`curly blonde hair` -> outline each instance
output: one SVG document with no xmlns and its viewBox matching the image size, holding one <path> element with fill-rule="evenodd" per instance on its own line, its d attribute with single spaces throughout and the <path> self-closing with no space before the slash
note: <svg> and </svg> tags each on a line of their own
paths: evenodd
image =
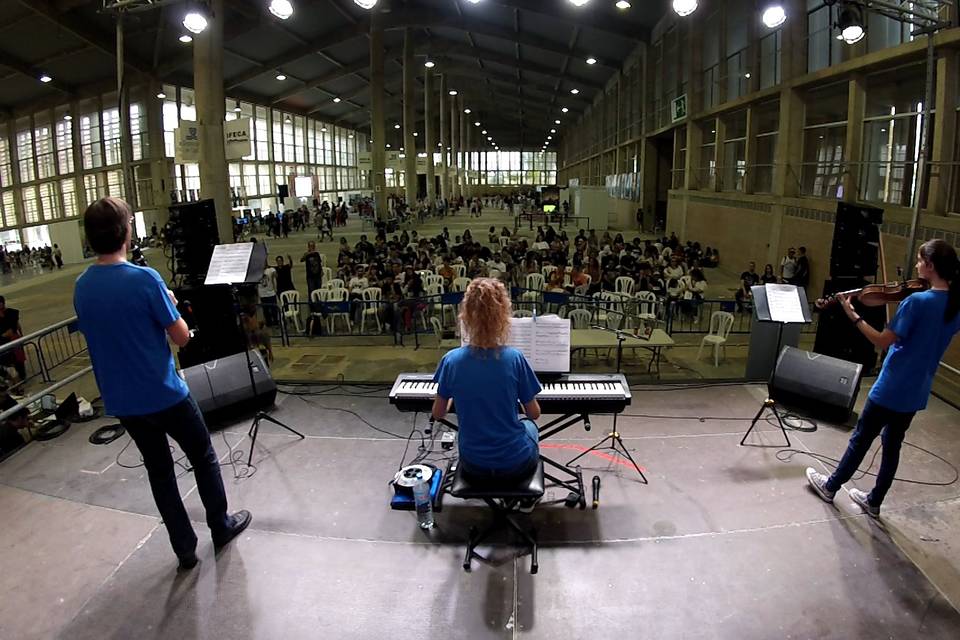
<svg viewBox="0 0 960 640">
<path fill-rule="evenodd" d="M 496 279 L 488 278 L 475 278 L 467 287 L 461 307 L 460 319 L 471 346 L 478 348 L 494 348 L 506 344 L 509 335 L 512 312 L 510 298 L 503 283 Z"/>
</svg>

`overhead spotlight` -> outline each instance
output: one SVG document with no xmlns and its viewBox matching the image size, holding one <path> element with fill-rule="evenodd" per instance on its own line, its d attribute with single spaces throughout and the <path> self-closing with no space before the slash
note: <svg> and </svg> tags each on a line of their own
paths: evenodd
<svg viewBox="0 0 960 640">
<path fill-rule="evenodd" d="M 47 74 L 42 74 L 39 78 L 40 82 L 44 83 L 48 83 L 52 81 L 52 77 Z"/>
<path fill-rule="evenodd" d="M 166 98 L 166 94 L 163 92 L 159 92 L 156 97 L 159 99 L 164 99 Z"/>
<path fill-rule="evenodd" d="M 586 64 L 591 65 L 593 65 L 597 63 L 597 62 L 596 58 L 592 57 L 588 57 L 586 60 Z"/>
<path fill-rule="evenodd" d="M 747 79 L 751 78 L 751 74 L 750 72 L 746 72 L 744 75 L 745 78 Z"/>
<path fill-rule="evenodd" d="M 235 106 L 233 110 L 236 113 L 240 113 L 241 111 L 241 106 L 239 101 L 236 101 Z"/>
<path fill-rule="evenodd" d="M 418 137 L 418 132 L 413 132 L 413 136 L 415 137 Z"/>
<path fill-rule="evenodd" d="M 561 122 L 559 119 L 556 119 L 554 123 L 558 125 L 562 123 Z"/>
<path fill-rule="evenodd" d="M 207 10 L 203 5 L 197 4 L 190 8 L 183 18 L 182 23 L 185 29 L 194 34 L 199 34 L 206 30 L 208 23 Z"/>
<path fill-rule="evenodd" d="M 561 111 L 563 112 L 561 113 L 566 113 L 570 110 L 566 107 L 562 107 Z"/>
<path fill-rule="evenodd" d="M 481 131 L 482 136 L 487 134 L 487 129 L 486 131 L 485 129 Z"/>
<path fill-rule="evenodd" d="M 487 140 L 490 141 L 492 141 L 492 137 L 491 136 L 487 136 Z"/>
<path fill-rule="evenodd" d="M 294 12 L 294 8 L 289 0 L 271 0 L 269 8 L 270 13 L 282 20 L 286 20 L 290 18 Z"/>
<path fill-rule="evenodd" d="M 385 145 L 387 149 L 391 148 L 391 145 L 388 143 Z"/>
<path fill-rule="evenodd" d="M 551 128 L 553 129 L 550 129 L 550 133 L 553 134 L 557 133 L 555 128 Z"/>
<path fill-rule="evenodd" d="M 427 68 L 433 68 L 436 66 L 434 62 L 433 61 L 429 59 L 425 61 L 424 66 Z"/>
<path fill-rule="evenodd" d="M 470 114 L 471 113 L 471 109 L 467 108 L 466 107 L 463 111 L 463 113 L 468 114 Z"/>
<path fill-rule="evenodd" d="M 321 132 L 327 132 L 327 128 L 325 126 L 321 126 Z M 372 143 L 372 139 L 370 142 Z"/>
<path fill-rule="evenodd" d="M 284 122 L 288 124 L 292 122 L 292 117 L 291 119 L 290 115 L 286 115 L 284 119 Z"/>
<path fill-rule="evenodd" d="M 400 129 L 401 127 L 402 126 L 398 123 L 394 125 L 394 129 Z"/>
<path fill-rule="evenodd" d="M 569 0 L 569 2 L 575 6 L 579 7 L 583 6 L 589 2 L 589 0 Z"/>
<path fill-rule="evenodd" d="M 63 121 L 72 121 L 72 117 L 70 114 L 66 114 L 63 119 L 65 120 Z"/>
<path fill-rule="evenodd" d="M 571 89 L 570 93 L 574 95 L 578 95 L 580 91 L 576 88 L 572 89 Z"/>
<path fill-rule="evenodd" d="M 680 16 L 683 17 L 690 15 L 698 8 L 698 4 L 697 0 L 672 0 L 672 7 L 675 13 Z"/>
<path fill-rule="evenodd" d="M 427 153 L 425 152 L 418 152 L 417 155 L 418 158 L 425 158 L 427 157 Z"/>
<path fill-rule="evenodd" d="M 400 153 L 399 156 L 400 159 L 405 159 L 406 155 L 405 153 Z"/>
<path fill-rule="evenodd" d="M 552 136 L 547 136 L 547 140 L 552 140 Z"/>
<path fill-rule="evenodd" d="M 478 121 L 476 121 L 473 123 L 475 127 L 478 127 L 482 124 Z"/>
<path fill-rule="evenodd" d="M 341 98 L 338 96 L 336 97 L 334 97 L 332 101 L 335 103 L 339 103 L 341 102 Z"/>
<path fill-rule="evenodd" d="M 778 27 L 784 23 L 786 19 L 786 14 L 782 5 L 778 4 L 773 4 L 764 9 L 762 13 L 762 21 L 766 27 L 773 29 Z"/>
<path fill-rule="evenodd" d="M 452 89 L 448 91 L 448 95 L 453 96 L 459 95 L 458 94 L 457 90 Z"/>
<path fill-rule="evenodd" d="M 182 43 L 186 44 L 191 43 L 193 39 L 191 35 L 185 34 L 184 34 L 179 37 L 179 41 Z"/>
<path fill-rule="evenodd" d="M 466 0 L 472 4 L 477 4 L 482 0 Z"/>
<path fill-rule="evenodd" d="M 841 38 L 848 44 L 854 44 L 862 39 L 865 34 L 862 8 L 853 2 L 841 2 L 840 7 L 837 25 L 839 27 Z"/>
<path fill-rule="evenodd" d="M 284 74 L 280 73 L 276 76 L 276 80 L 281 81 L 287 80 L 285 79 L 287 78 Z"/>
<path fill-rule="evenodd" d="M 355 138 L 353 133 L 349 133 L 351 134 L 348 134 L 348 138 L 351 139 Z"/>
<path fill-rule="evenodd" d="M 360 7 L 368 10 L 372 8 L 377 5 L 378 0 L 354 0 L 354 3 Z"/>
<path fill-rule="evenodd" d="M 625 10 L 631 8 L 631 3 L 626 0 L 618 0 L 615 5 L 618 9 L 623 10 Z"/>
</svg>

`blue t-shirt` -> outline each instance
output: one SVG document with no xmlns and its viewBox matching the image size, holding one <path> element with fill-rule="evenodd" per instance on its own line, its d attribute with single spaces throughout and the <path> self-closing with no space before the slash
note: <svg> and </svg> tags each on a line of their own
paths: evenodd
<svg viewBox="0 0 960 640">
<path fill-rule="evenodd" d="M 536 454 L 537 446 L 529 437 L 518 415 L 517 402 L 525 404 L 531 401 L 542 388 L 535 374 L 520 351 L 512 347 L 504 347 L 497 349 L 476 349 L 466 346 L 449 351 L 442 359 L 434 376 L 440 397 L 454 400 L 459 426 L 459 449 L 461 458 L 474 466 L 499 471 L 512 470 L 523 464 Z"/>
<path fill-rule="evenodd" d="M 960 313 L 950 321 L 944 322 L 944 312 L 949 295 L 947 291 L 929 290 L 924 292 L 912 294 L 902 301 L 889 327 L 897 335 L 897 340 L 889 349 L 879 376 L 868 395 L 869 399 L 890 410 L 906 413 L 918 411 L 925 408 L 939 362 L 954 335 L 960 330 Z"/>
<path fill-rule="evenodd" d="M 91 265 L 77 279 L 74 296 L 74 306 L 88 346 L 97 383 L 108 414 L 115 416 L 133 416 L 150 414 L 167 409 L 187 397 L 189 389 L 177 373 L 165 329 L 181 317 L 169 298 L 165 283 L 155 270 L 124 262 L 110 265 Z"/>
</svg>

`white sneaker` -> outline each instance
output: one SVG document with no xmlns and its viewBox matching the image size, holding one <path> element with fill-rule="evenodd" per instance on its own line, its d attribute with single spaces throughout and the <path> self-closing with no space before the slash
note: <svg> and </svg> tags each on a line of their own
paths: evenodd
<svg viewBox="0 0 960 640">
<path fill-rule="evenodd" d="M 866 514 L 875 519 L 879 519 L 880 511 L 879 506 L 874 506 L 870 505 L 868 500 L 869 494 L 858 489 L 851 489 L 849 492 L 850 497 L 855 504 L 862 508 Z"/>
<path fill-rule="evenodd" d="M 814 490 L 825 502 L 832 503 L 835 496 L 836 491 L 831 491 L 826 488 L 827 476 L 818 472 L 810 466 L 806 470 L 806 476 L 810 485 Z"/>
</svg>

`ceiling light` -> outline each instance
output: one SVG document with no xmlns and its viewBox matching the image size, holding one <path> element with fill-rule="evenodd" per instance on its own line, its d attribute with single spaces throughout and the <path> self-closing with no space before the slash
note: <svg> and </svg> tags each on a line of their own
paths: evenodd
<svg viewBox="0 0 960 640">
<path fill-rule="evenodd" d="M 237 101 L 233 110 L 236 113 L 240 113 L 241 111 L 241 106 L 239 101 Z"/>
<path fill-rule="evenodd" d="M 286 76 L 283 74 L 281 73 L 276 76 L 276 80 L 281 81 L 282 81 L 286 80 Z"/>
<path fill-rule="evenodd" d="M 337 103 L 341 102 L 341 98 L 339 97 L 334 97 L 332 101 L 335 103 Z"/>
<path fill-rule="evenodd" d="M 673 0 L 672 5 L 674 12 L 678 15 L 682 17 L 690 15 L 698 8 L 698 4 L 697 0 Z"/>
<path fill-rule="evenodd" d="M 462 111 L 466 114 L 470 114 L 471 113 L 471 109 L 467 108 L 466 108 Z"/>
<path fill-rule="evenodd" d="M 452 89 L 448 91 L 448 95 L 453 96 L 459 95 L 458 94 L 457 90 Z"/>
<path fill-rule="evenodd" d="M 481 126 L 481 123 L 479 121 L 475 121 L 474 124 L 475 127 L 477 127 Z"/>
<path fill-rule="evenodd" d="M 589 65 L 593 65 L 597 63 L 597 62 L 596 58 L 592 57 L 588 57 L 585 62 Z"/>
<path fill-rule="evenodd" d="M 199 34 L 206 30 L 208 23 L 207 18 L 199 9 L 193 9 L 184 16 L 182 23 L 185 29 L 194 34 Z"/>
<path fill-rule="evenodd" d="M 406 155 L 405 153 L 400 153 L 399 156 L 400 159 L 405 159 Z"/>
<path fill-rule="evenodd" d="M 775 4 L 765 8 L 762 14 L 762 20 L 765 26 L 772 29 L 778 27 L 784 23 L 786 19 L 785 9 L 780 4 Z"/>
<path fill-rule="evenodd" d="M 561 111 L 563 112 L 561 113 L 566 113 L 570 110 L 566 107 L 562 107 Z"/>
<path fill-rule="evenodd" d="M 44 83 L 48 83 L 52 81 L 52 77 L 47 74 L 42 74 L 39 78 L 40 82 Z"/>
<path fill-rule="evenodd" d="M 861 8 L 857 5 L 851 2 L 841 2 L 840 7 L 837 25 L 839 27 L 843 41 L 850 45 L 860 41 L 865 35 L 863 16 Z"/>
<path fill-rule="evenodd" d="M 481 1 L 479 0 L 466 0 L 469 2 L 473 4 L 477 4 Z"/>
<path fill-rule="evenodd" d="M 559 124 L 558 125 L 562 122 L 558 119 L 556 119 L 555 122 L 555 124 Z"/>
<path fill-rule="evenodd" d="M 414 137 L 418 137 L 418 132 L 414 132 L 413 135 Z"/>
<path fill-rule="evenodd" d="M 482 136 L 487 134 L 487 129 L 486 131 L 485 129 L 481 131 Z"/>
<path fill-rule="evenodd" d="M 354 0 L 354 3 L 364 9 L 368 10 L 373 8 L 377 4 L 378 0 Z"/>
<path fill-rule="evenodd" d="M 547 140 L 552 140 L 552 136 L 547 136 Z"/>
<path fill-rule="evenodd" d="M 552 134 L 556 133 L 556 129 L 555 128 L 551 128 L 553 129 L 550 129 L 550 133 Z"/>
<path fill-rule="evenodd" d="M 348 137 L 349 139 L 353 139 L 354 138 L 354 134 L 350 133 L 349 135 L 348 133 Z"/>
<path fill-rule="evenodd" d="M 157 98 L 160 99 L 164 99 L 166 98 L 166 94 L 162 92 L 160 92 L 157 94 Z"/>
<path fill-rule="evenodd" d="M 418 158 L 425 158 L 427 157 L 427 153 L 425 152 L 418 152 L 417 155 Z"/>
<path fill-rule="evenodd" d="M 425 61 L 424 66 L 427 68 L 433 68 L 435 67 L 435 63 L 431 60 L 429 60 L 429 59 Z"/>
<path fill-rule="evenodd" d="M 292 122 L 290 115 L 286 115 L 284 119 L 284 122 L 289 124 L 290 123 Z"/>
<path fill-rule="evenodd" d="M 327 132 L 327 128 L 324 126 L 321 127 L 321 132 Z M 371 144 L 373 142 L 372 139 L 370 140 Z"/>
<path fill-rule="evenodd" d="M 631 7 L 631 3 L 626 0 L 618 0 L 615 5 L 618 9 L 625 10 L 630 8 Z"/>
<path fill-rule="evenodd" d="M 487 136 L 487 140 L 490 141 L 492 141 L 492 137 L 491 136 Z"/>
<path fill-rule="evenodd" d="M 184 34 L 179 37 L 179 41 L 182 43 L 186 44 L 191 43 L 193 39 L 191 35 L 185 34 Z"/>
<path fill-rule="evenodd" d="M 292 16 L 294 9 L 290 1 L 288 0 L 271 0 L 269 7 L 269 10 L 273 15 L 282 20 L 286 20 Z"/>
<path fill-rule="evenodd" d="M 571 4 L 572 4 L 578 7 L 582 6 L 588 3 L 590 1 L 588 0 L 569 0 Z"/>
<path fill-rule="evenodd" d="M 66 121 L 70 121 L 72 120 L 72 116 L 70 114 L 66 114 L 63 119 Z"/>
<path fill-rule="evenodd" d="M 570 93 L 574 95 L 576 95 L 580 93 L 579 89 L 575 88 L 573 89 L 571 89 Z"/>
<path fill-rule="evenodd" d="M 394 129 L 400 129 L 401 127 L 402 126 L 398 123 L 394 125 Z"/>
<path fill-rule="evenodd" d="M 744 77 L 748 79 L 751 78 L 751 74 L 750 72 L 746 72 L 744 75 Z"/>
<path fill-rule="evenodd" d="M 387 149 L 391 148 L 391 146 L 388 142 L 385 146 L 387 147 L 385 148 L 389 148 Z"/>
</svg>

